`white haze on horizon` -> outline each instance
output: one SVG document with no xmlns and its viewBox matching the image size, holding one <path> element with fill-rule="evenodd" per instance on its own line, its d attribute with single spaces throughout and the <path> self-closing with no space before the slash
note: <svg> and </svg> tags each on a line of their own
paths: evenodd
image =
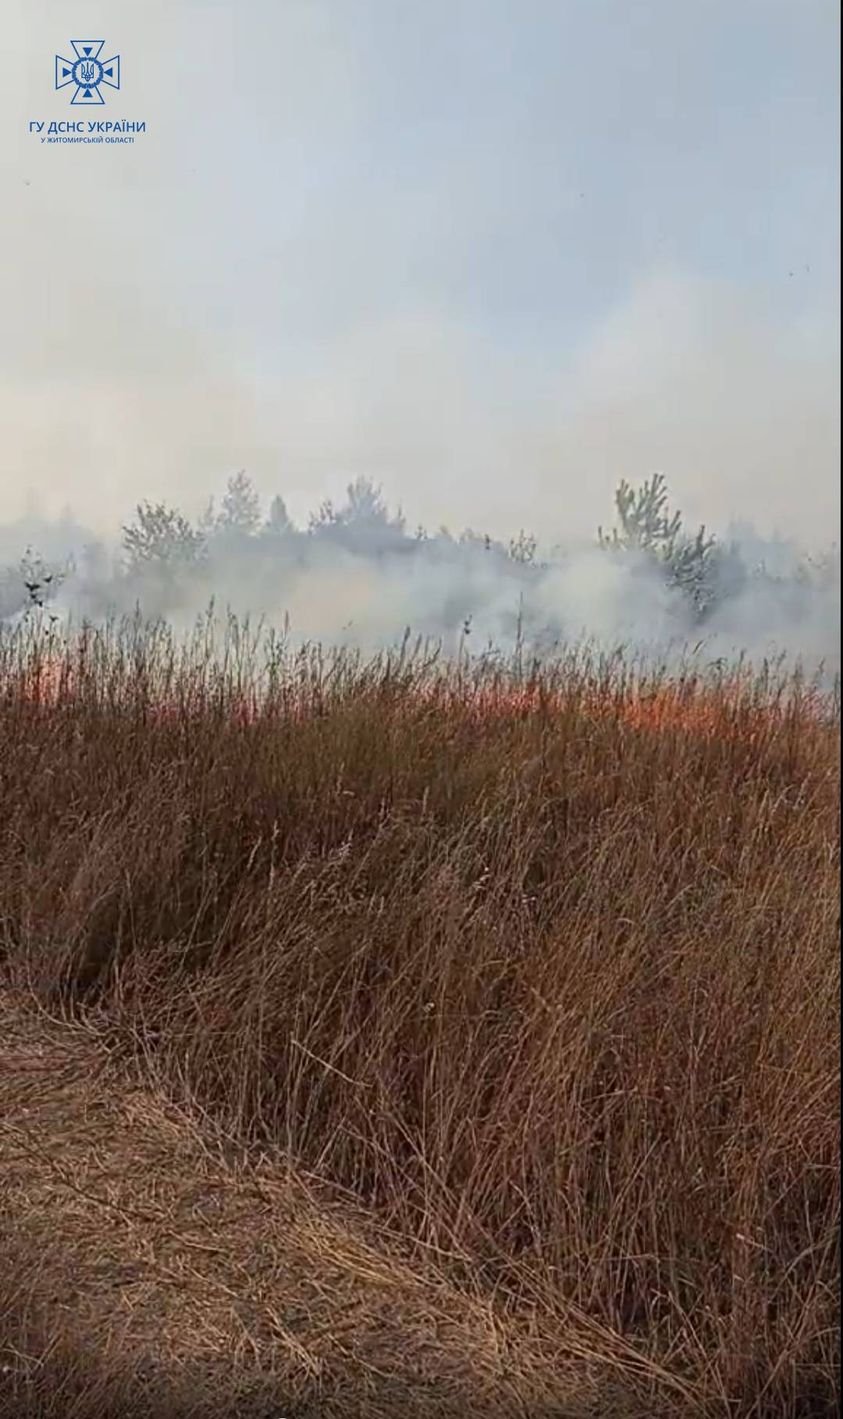
<svg viewBox="0 0 843 1419">
<path fill-rule="evenodd" d="M 519 646 L 553 659 L 559 651 L 586 641 L 602 654 L 619 648 L 676 667 L 690 659 L 700 670 L 716 661 L 785 661 L 831 682 L 840 669 L 840 558 L 800 580 L 798 546 L 755 538 L 750 527 L 733 527 L 719 545 L 736 547 L 748 573 L 764 564 L 769 575 L 750 575 L 699 622 L 681 590 L 670 588 L 654 565 L 641 554 L 612 555 L 595 541 L 568 541 L 528 568 L 509 558 L 499 544 L 487 548 L 482 537 L 466 542 L 437 536 L 417 544 L 409 535 L 384 550 L 381 533 L 361 527 L 343 535 L 345 545 L 322 533 L 228 544 L 215 535 L 208 545 L 209 564 L 198 575 L 180 574 L 173 583 L 165 568 L 150 567 L 139 582 L 124 576 L 120 547 L 103 545 L 92 555 L 83 527 L 33 522 L 0 528 L 0 563 L 6 565 L 7 614 L 0 604 L 0 627 L 39 623 L 62 634 L 86 621 L 99 624 L 141 613 L 144 618 L 164 617 L 181 640 L 206 621 L 213 598 L 215 634 L 223 638 L 228 615 L 278 633 L 292 646 L 308 643 L 355 648 L 368 655 L 398 646 L 405 635 L 439 645 L 447 657 L 461 651 L 507 657 Z M 62 548 L 74 543 L 78 569 L 56 589 L 49 588 L 45 612 L 27 609 L 22 573 L 15 570 L 13 541 L 25 531 L 41 533 L 41 545 L 54 553 L 42 569 L 60 566 Z"/>
<path fill-rule="evenodd" d="M 734 519 L 823 550 L 839 527 L 839 13 L 829 0 L 582 2 L 578 0 L 366 0 L 90 1 L 84 23 L 123 55 L 123 90 L 109 99 L 109 116 L 147 120 L 148 132 L 130 148 L 46 147 L 27 131 L 29 120 L 67 118 L 66 96 L 52 91 L 52 58 L 69 44 L 67 8 L 57 0 L 12 0 L 3 23 L 7 60 L 0 102 L 0 143 L 6 199 L 0 238 L 0 421 L 0 529 L 37 510 L 58 530 L 63 508 L 103 539 L 114 539 L 140 499 L 165 500 L 195 518 L 232 472 L 245 467 L 265 501 L 281 493 L 296 522 L 359 475 L 373 479 L 412 526 L 474 527 L 506 541 L 523 527 L 543 542 L 583 545 L 611 520 L 615 485 L 662 471 L 691 531 L 702 521 L 722 535 Z M 498 633 L 513 613 L 513 588 L 496 573 L 450 570 L 337 561 L 290 586 L 255 588 L 253 609 L 275 618 L 292 607 L 304 631 L 340 636 L 353 609 L 360 633 L 379 641 L 403 619 L 434 623 L 455 594 L 476 601 L 475 636 Z M 676 622 L 658 587 L 634 586 L 587 549 L 546 580 L 537 599 L 602 636 Z M 757 647 L 770 637 L 834 646 L 834 597 L 805 622 L 768 601 L 734 605 L 718 635 Z"/>
</svg>

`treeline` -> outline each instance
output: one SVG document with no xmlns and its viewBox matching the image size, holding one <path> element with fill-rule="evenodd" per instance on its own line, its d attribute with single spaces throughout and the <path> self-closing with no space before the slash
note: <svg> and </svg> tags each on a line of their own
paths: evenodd
<svg viewBox="0 0 843 1419">
<path fill-rule="evenodd" d="M 410 530 L 402 511 L 389 510 L 378 487 L 363 477 L 349 484 L 342 504 L 324 501 L 303 528 L 293 523 L 282 496 L 274 496 L 266 509 L 247 473 L 232 475 L 218 506 L 212 498 L 195 524 L 173 505 L 139 502 L 115 550 L 91 539 L 69 556 L 46 558 L 30 546 L 19 564 L 7 564 L 0 574 L 0 618 L 14 617 L 39 606 L 49 610 L 62 588 L 72 584 L 75 603 L 95 615 L 106 604 L 122 609 L 138 604 L 158 615 L 198 603 L 224 589 L 243 605 L 274 587 L 280 596 L 298 572 L 328 570 L 350 558 L 400 570 L 409 563 L 428 569 L 450 569 L 464 574 L 453 579 L 454 592 L 439 598 L 432 629 L 448 630 L 471 618 L 493 579 L 505 578 L 510 607 L 503 620 L 519 619 L 532 634 L 565 630 L 545 606 L 534 607 L 530 594 L 553 569 L 564 567 L 572 554 L 562 546 L 540 551 L 536 536 L 523 530 L 506 543 L 470 528 L 455 536 L 443 525 L 434 534 L 420 526 Z M 664 477 L 658 474 L 636 487 L 622 480 L 616 492 L 614 526 L 598 529 L 594 544 L 636 582 L 661 585 L 685 631 L 706 627 L 723 607 L 749 593 L 770 594 L 796 619 L 807 596 L 839 584 L 839 554 L 836 548 L 820 558 L 805 557 L 780 540 L 765 544 L 748 536 L 719 539 L 702 526 L 689 533 L 679 511 L 671 509 Z"/>
</svg>

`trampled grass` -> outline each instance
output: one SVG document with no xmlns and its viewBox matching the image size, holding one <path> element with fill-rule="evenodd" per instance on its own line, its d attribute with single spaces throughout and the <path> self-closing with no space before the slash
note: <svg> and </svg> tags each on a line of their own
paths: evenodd
<svg viewBox="0 0 843 1419">
<path fill-rule="evenodd" d="M 222 665 L 197 641 L 183 658 L 164 634 L 134 630 L 84 636 L 68 648 L 19 635 L 0 642 L 0 905 L 6 995 L 38 1035 L 36 1001 L 54 1018 L 39 1029 L 93 1032 L 120 1089 L 147 1090 L 150 1111 L 179 1107 L 184 1129 L 224 1143 L 240 1169 L 276 1168 L 370 1229 L 396 1298 L 389 1341 L 398 1353 L 426 1294 L 443 1315 L 439 1389 L 426 1388 L 421 1365 L 372 1377 L 363 1347 L 346 1345 L 337 1308 L 313 1338 L 306 1321 L 281 1379 L 302 1413 L 807 1416 L 831 1413 L 837 1396 L 839 1290 L 838 705 L 798 682 L 737 669 L 703 681 L 574 654 L 547 667 L 442 666 L 423 647 L 373 661 L 277 647 L 262 665 L 250 637 L 234 632 Z M 159 1183 L 135 1161 L 132 1128 L 125 1130 L 119 1207 L 129 1209 L 132 1192 L 172 1188 L 179 1165 L 200 1168 L 196 1144 L 156 1154 Z M 269 1291 L 244 1320 L 242 1346 L 220 1321 L 215 1363 L 279 1366 L 259 1313 Z M 373 1263 L 350 1300 L 357 1336 L 382 1325 L 382 1277 Z M 57 1129 L 55 1110 L 32 1103 L 33 1148 L 78 1151 L 74 1128 Z M 83 1344 L 60 1308 L 43 1300 L 39 1333 L 52 1354 Z M 120 1247 L 102 1221 L 102 1271 L 121 1296 Z M 233 1224 L 222 1204 L 214 1246 L 236 1259 L 244 1218 Z M 498 1369 L 466 1339 L 481 1312 L 496 1339 Z M 15 1236 L 26 1269 L 25 1188 L 18 1151 Z M 197 1413 L 240 1413 L 224 1385 L 205 1397 Z M 20 1310 L 10 1306 L 0 1344 L 22 1349 Z M 96 1223 L 88 1220 L 85 1276 L 96 1272 Z M 218 1281 L 236 1298 L 255 1261 Z M 118 1342 L 101 1315 L 90 1354 Z M 83 1069 L 69 1116 L 85 1116 Z M 170 1293 L 157 1250 L 153 1286 Z M 189 1245 L 183 1216 L 168 1245 Z M 272 1244 L 284 1253 L 282 1213 Z M 319 1249 L 307 1261 L 319 1283 Z"/>
</svg>

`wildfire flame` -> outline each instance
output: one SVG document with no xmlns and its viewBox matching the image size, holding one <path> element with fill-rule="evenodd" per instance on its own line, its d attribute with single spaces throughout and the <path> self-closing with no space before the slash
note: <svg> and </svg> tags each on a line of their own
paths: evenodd
<svg viewBox="0 0 843 1419">
<path fill-rule="evenodd" d="M 651 690 L 628 691 L 623 695 L 585 691 L 572 697 L 536 684 L 516 687 L 474 685 L 468 689 L 440 685 L 418 687 L 409 694 L 414 701 L 452 711 L 479 724 L 510 718 L 527 717 L 536 713 L 561 714 L 570 706 L 594 720 L 615 719 L 636 730 L 655 732 L 679 731 L 707 737 L 737 737 L 752 740 L 765 724 L 769 725 L 769 709 L 741 702 L 738 686 L 716 689 L 669 682 Z M 21 687 L 30 704 L 46 707 L 73 701 L 79 682 L 69 662 L 45 657 L 30 673 Z M 243 725 L 253 722 L 260 714 L 259 696 L 247 693 L 228 707 L 232 719 Z M 152 703 L 148 710 L 156 722 L 176 720 L 184 710 L 178 701 Z M 283 713 L 289 717 L 307 717 L 307 705 L 303 697 L 283 700 Z"/>
</svg>

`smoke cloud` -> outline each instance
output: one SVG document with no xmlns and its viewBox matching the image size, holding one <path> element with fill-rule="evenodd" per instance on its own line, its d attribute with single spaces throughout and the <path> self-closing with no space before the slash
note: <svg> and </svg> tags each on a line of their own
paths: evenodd
<svg viewBox="0 0 843 1419">
<path fill-rule="evenodd" d="M 279 632 L 293 645 L 315 641 L 374 652 L 397 645 L 407 635 L 437 644 L 448 655 L 465 650 L 505 658 L 516 650 L 543 656 L 584 641 L 606 652 L 618 649 L 675 664 L 693 657 L 700 668 L 742 657 L 798 663 L 828 683 L 839 673 L 840 567 L 836 548 L 820 558 L 806 557 L 792 541 L 762 538 L 748 526 L 733 525 L 697 567 L 697 579 L 683 580 L 658 556 L 644 549 L 573 540 L 549 549 L 522 535 L 505 546 L 487 534 L 409 531 L 400 515 L 391 514 L 372 485 L 356 484 L 337 508 L 325 504 L 304 529 L 295 528 L 279 501 L 265 514 L 247 480 L 232 480 L 220 510 L 210 503 L 198 532 L 185 523 L 172 544 L 138 515 L 129 525 L 140 538 L 140 553 L 129 537 L 121 547 L 97 541 L 70 518 L 54 523 L 32 515 L 0 530 L 0 561 L 26 538 L 55 556 L 31 555 L 16 566 L 8 560 L 0 585 L 0 621 L 15 626 L 29 621 L 59 629 L 136 613 L 167 619 L 177 632 L 188 635 L 210 612 L 219 631 L 231 615 Z M 61 554 L 70 547 L 73 556 L 63 566 Z M 231 502 L 239 481 L 240 502 Z"/>
<path fill-rule="evenodd" d="M 551 0 L 435 0 L 424 8 L 378 0 L 253 0 L 247 5 L 93 3 L 85 21 L 123 56 L 123 86 L 108 116 L 147 121 L 148 132 L 128 149 L 49 147 L 29 132 L 29 121 L 67 118 L 66 95 L 52 91 L 52 60 L 71 40 L 59 0 L 13 1 L 3 28 L 9 63 L 0 101 L 0 135 L 7 197 L 0 237 L 0 420 L 0 557 L 13 569 L 28 542 L 53 559 L 98 537 L 113 546 L 138 499 L 166 499 L 194 519 L 234 469 L 247 468 L 265 502 L 280 493 L 300 525 L 324 495 L 339 500 L 349 479 L 371 477 L 414 526 L 476 527 L 505 542 L 522 527 L 566 552 L 526 580 L 498 555 L 442 544 L 415 555 L 307 545 L 294 565 L 249 577 L 240 562 L 217 559 L 218 600 L 300 626 L 302 633 L 382 643 L 406 626 L 454 636 L 469 615 L 473 641 L 510 638 L 518 619 L 609 639 L 694 635 L 683 605 L 643 569 L 605 559 L 592 545 L 621 476 L 637 482 L 662 469 L 689 526 L 751 524 L 771 557 L 777 533 L 822 549 L 839 521 L 837 11 L 829 4 L 729 4 L 557 5 Z M 758 579 L 732 594 L 706 626 L 712 643 L 834 654 L 840 592 L 800 589 L 789 569 L 784 587 Z M 73 605 L 101 609 L 112 583 L 90 578 Z M 169 612 L 186 618 L 202 608 L 183 592 Z"/>
</svg>

